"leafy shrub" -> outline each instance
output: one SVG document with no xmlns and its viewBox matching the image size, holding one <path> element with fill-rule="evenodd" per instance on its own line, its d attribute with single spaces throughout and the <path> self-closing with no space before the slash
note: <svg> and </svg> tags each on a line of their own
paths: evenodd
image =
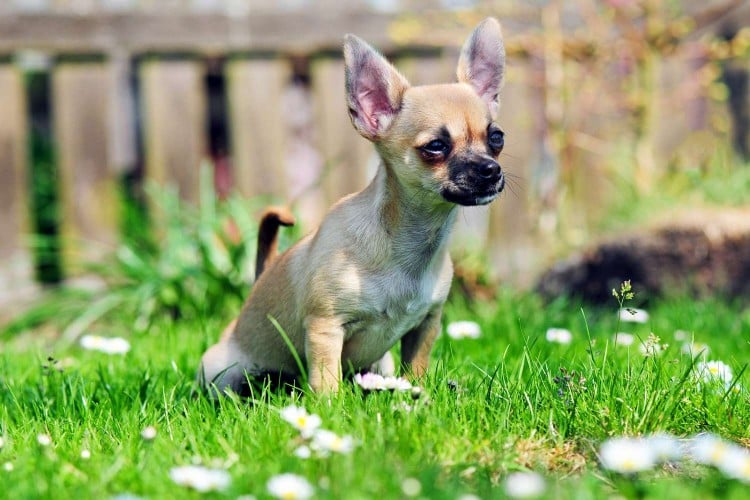
<svg viewBox="0 0 750 500">
<path fill-rule="evenodd" d="M 103 290 L 89 291 L 68 288 L 51 296 L 26 313 L 5 330 L 17 331 L 51 319 L 65 323 L 64 338 L 73 339 L 102 317 L 114 313 L 130 316 L 136 330 L 144 332 L 156 318 L 191 319 L 236 313 L 249 290 L 253 275 L 257 233 L 257 211 L 265 202 L 261 199 L 246 200 L 236 195 L 220 201 L 214 192 L 210 169 L 202 168 L 199 205 L 195 207 L 181 200 L 176 187 L 147 187 L 148 217 L 139 221 L 126 221 L 128 227 L 140 226 L 139 234 L 131 235 L 122 242 L 112 256 L 104 261 L 87 266 L 93 276 L 101 278 L 104 284 Z M 282 234 L 281 246 L 296 235 Z M 130 218 L 138 212 L 130 211 Z"/>
<path fill-rule="evenodd" d="M 134 313 L 136 329 L 144 329 L 157 316 L 167 314 L 174 318 L 195 318 L 207 313 L 217 314 L 242 301 L 248 291 L 254 269 L 255 245 L 257 225 L 253 217 L 253 203 L 234 197 L 222 202 L 218 200 L 204 168 L 199 207 L 193 207 L 181 200 L 175 187 L 158 189 L 151 185 L 148 191 L 152 216 L 150 220 L 150 239 L 133 240 L 122 244 L 117 250 L 112 263 L 93 266 L 107 283 L 107 293 L 101 298 L 119 307 L 124 306 Z"/>
</svg>

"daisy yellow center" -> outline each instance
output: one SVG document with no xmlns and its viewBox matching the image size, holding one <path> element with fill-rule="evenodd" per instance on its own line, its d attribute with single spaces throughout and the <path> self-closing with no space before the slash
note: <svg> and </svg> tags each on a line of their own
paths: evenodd
<svg viewBox="0 0 750 500">
<path fill-rule="evenodd" d="M 294 492 L 290 491 L 288 492 L 284 492 L 281 496 L 282 500 L 294 500 L 297 498 L 297 494 Z"/>
<path fill-rule="evenodd" d="M 718 374 L 719 371 L 717 367 L 710 367 L 709 370 L 711 373 L 715 375 Z"/>
<path fill-rule="evenodd" d="M 711 454 L 711 458 L 715 461 L 720 461 L 726 451 L 726 446 L 722 444 L 718 444 L 714 449 Z"/>
<path fill-rule="evenodd" d="M 305 426 L 307 422 L 307 418 L 303 416 L 301 416 L 297 418 L 297 422 L 299 426 Z"/>
<path fill-rule="evenodd" d="M 622 465 L 623 470 L 627 471 L 631 471 L 635 470 L 636 466 L 635 461 L 631 459 L 627 459 L 623 460 Z"/>
</svg>

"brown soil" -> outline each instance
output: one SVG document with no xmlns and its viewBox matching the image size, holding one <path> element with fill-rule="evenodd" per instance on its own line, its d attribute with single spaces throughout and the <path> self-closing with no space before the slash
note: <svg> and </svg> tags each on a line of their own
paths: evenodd
<svg viewBox="0 0 750 500">
<path fill-rule="evenodd" d="M 717 294 L 729 297 L 750 296 L 750 209 L 717 209 L 685 212 L 671 217 L 649 228 L 636 231 L 598 243 L 587 250 L 555 264 L 541 276 L 535 288 L 548 299 L 563 295 L 574 296 L 595 302 L 611 301 L 613 287 L 619 289 L 620 282 L 630 279 L 636 293 L 650 297 L 671 293 L 687 293 L 695 295 Z"/>
</svg>

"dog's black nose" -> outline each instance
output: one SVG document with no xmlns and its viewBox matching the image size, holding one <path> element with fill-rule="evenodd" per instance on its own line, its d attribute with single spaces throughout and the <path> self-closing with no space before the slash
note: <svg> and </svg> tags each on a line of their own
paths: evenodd
<svg viewBox="0 0 750 500">
<path fill-rule="evenodd" d="M 491 160 L 478 164 L 476 168 L 477 174 L 481 177 L 488 180 L 493 179 L 497 179 L 501 174 L 501 166 L 496 162 Z"/>
</svg>

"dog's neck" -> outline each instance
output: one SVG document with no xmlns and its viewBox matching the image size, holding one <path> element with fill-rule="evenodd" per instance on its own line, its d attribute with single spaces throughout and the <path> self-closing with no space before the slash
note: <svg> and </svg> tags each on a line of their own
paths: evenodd
<svg viewBox="0 0 750 500">
<path fill-rule="evenodd" d="M 381 227 L 387 234 L 391 245 L 390 252 L 392 261 L 396 263 L 406 272 L 415 276 L 424 272 L 439 254 L 445 250 L 457 212 L 457 206 L 443 201 L 437 194 L 423 192 L 422 189 L 410 191 L 398 178 L 392 168 L 383 160 L 371 185 L 374 202 Z"/>
</svg>

